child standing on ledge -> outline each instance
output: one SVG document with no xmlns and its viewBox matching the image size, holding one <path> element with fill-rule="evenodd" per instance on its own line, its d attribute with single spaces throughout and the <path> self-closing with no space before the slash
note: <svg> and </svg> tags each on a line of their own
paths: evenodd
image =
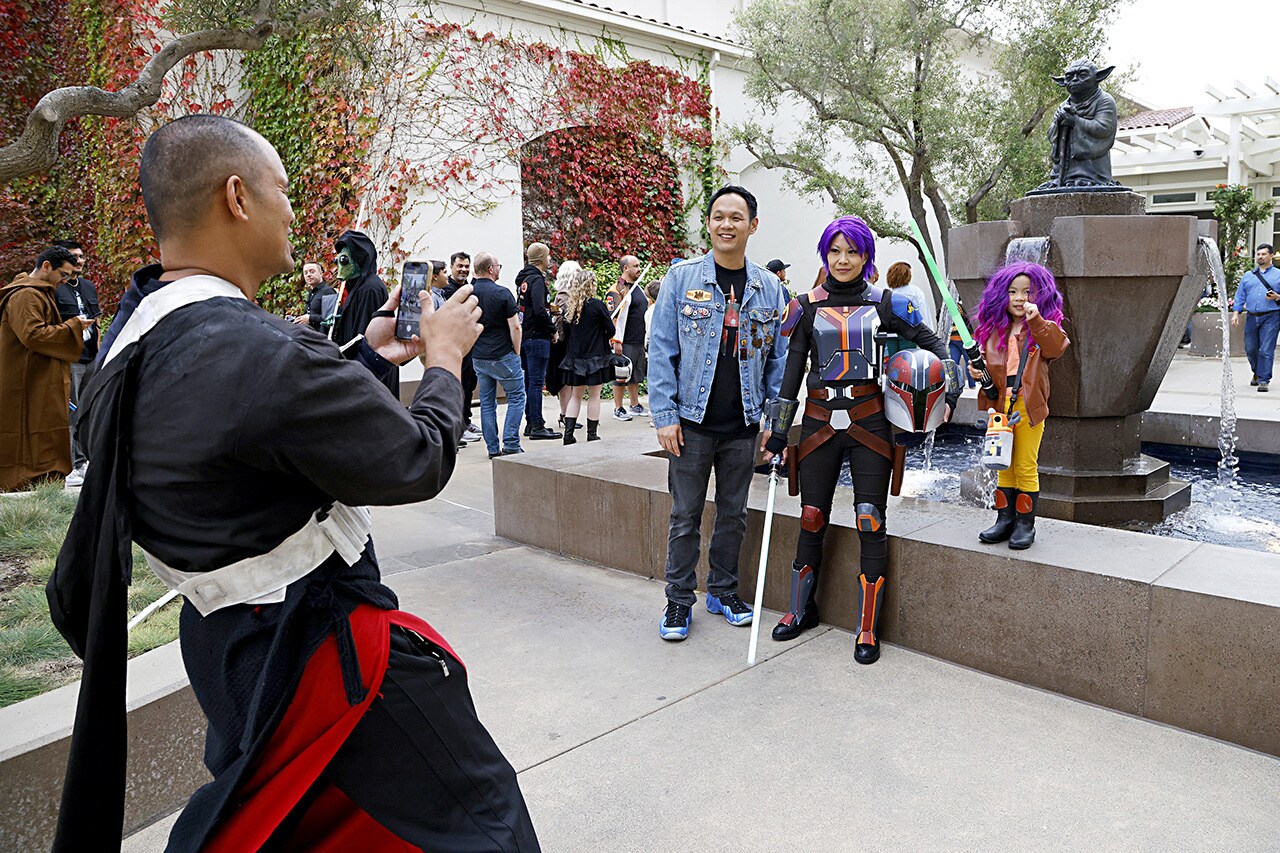
<svg viewBox="0 0 1280 853">
<path fill-rule="evenodd" d="M 1035 263 L 1013 262 L 996 271 L 989 280 L 978 308 L 976 338 L 982 344 L 984 357 L 999 394 L 994 402 L 979 394 L 979 408 L 993 410 L 998 403 L 1008 418 L 1019 416 L 1013 427 L 1013 458 L 1010 467 L 1000 471 L 994 502 L 998 513 L 996 523 L 979 534 L 982 543 L 1009 542 L 1009 547 L 1016 550 L 1028 549 L 1035 540 L 1035 519 L 1039 494 L 1038 455 L 1047 416 L 1050 391 L 1048 363 L 1061 356 L 1070 343 L 1063 330 L 1062 297 L 1049 270 Z M 1010 405 L 1011 389 L 1018 386 L 1016 400 Z M 982 376 L 969 366 L 970 375 L 979 380 Z"/>
</svg>

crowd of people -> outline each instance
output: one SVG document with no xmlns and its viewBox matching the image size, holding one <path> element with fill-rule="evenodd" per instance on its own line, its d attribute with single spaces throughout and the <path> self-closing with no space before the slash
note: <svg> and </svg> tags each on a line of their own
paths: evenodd
<svg viewBox="0 0 1280 853">
<path fill-rule="evenodd" d="M 0 398 L 4 399 L 0 489 L 78 473 L 85 484 L 47 591 L 53 623 L 85 662 L 54 850 L 100 849 L 124 824 L 126 605 L 132 542 L 164 584 L 185 596 L 179 629 L 191 688 L 208 720 L 205 760 L 212 778 L 190 798 L 170 836 L 170 850 L 300 849 L 322 837 L 372 849 L 540 849 L 515 773 L 478 718 L 460 659 L 431 624 L 405 611 L 381 580 L 368 506 L 429 501 L 449 482 L 460 448 L 478 432 L 492 457 L 522 452 L 521 437 L 575 443 L 581 417 L 587 441 L 599 440 L 603 388 L 612 383 L 616 420 L 648 415 L 667 458 L 671 498 L 661 639 L 686 640 L 692 623 L 702 514 L 714 472 L 716 519 L 708 547 L 707 611 L 738 627 L 757 615 L 740 597 L 738 567 L 756 455 L 786 470 L 802 510 L 788 608 L 772 635 L 789 641 L 817 623 L 818 576 L 832 570 L 824 545 L 840 469 L 849 466 L 858 534 L 856 662 L 875 664 L 888 559 L 887 497 L 898 492 L 905 448 L 950 416 L 963 383 L 947 365 L 949 350 L 899 264 L 879 287 L 874 234 L 861 218 L 840 216 L 816 240 L 822 271 L 810 292 L 791 294 L 781 259 L 757 267 L 746 255 L 760 222 L 757 198 L 741 185 L 720 188 L 705 209 L 710 252 L 675 262 L 647 287 L 639 260 L 621 257 L 619 278 L 601 300 L 594 272 L 566 259 L 553 277 L 548 247 L 532 242 L 512 290 L 502 284 L 502 263 L 487 250 L 426 263 L 418 334 L 397 336 L 402 287 L 386 288 L 370 237 L 354 230 L 339 235 L 333 283 L 313 259 L 303 265 L 307 307 L 298 317 L 274 317 L 254 303 L 264 281 L 293 270 L 287 173 L 274 147 L 252 129 L 224 116 L 187 116 L 155 130 L 142 150 L 139 183 L 161 260 L 136 271 L 101 342 L 98 303 L 78 244 L 52 246 L 0 293 Z M 1061 296 L 1049 269 L 1021 262 L 994 272 L 975 311 L 977 336 L 997 394 L 979 401 L 1014 423 L 1013 457 L 996 490 L 997 520 L 979 539 L 1025 549 L 1034 541 L 1040 443 L 1049 409 L 1049 365 L 1067 349 Z M 1243 308 L 1269 323 L 1276 275 L 1260 260 L 1260 294 L 1242 287 Z M 398 366 L 420 358 L 424 374 L 406 407 L 399 399 Z M 560 400 L 560 432 L 543 418 L 544 387 Z M 480 429 L 468 421 L 476 389 L 480 391 Z M 1270 378 L 1270 362 L 1256 361 L 1259 387 Z M 497 387 L 508 400 L 499 432 Z"/>
</svg>

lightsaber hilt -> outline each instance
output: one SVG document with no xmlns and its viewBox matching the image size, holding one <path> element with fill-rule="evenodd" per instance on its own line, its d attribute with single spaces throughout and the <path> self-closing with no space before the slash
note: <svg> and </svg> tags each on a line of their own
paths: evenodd
<svg viewBox="0 0 1280 853">
<path fill-rule="evenodd" d="M 981 349 L 973 342 L 965 351 L 973 368 L 979 371 L 981 375 L 980 382 L 983 392 L 989 400 L 994 401 L 998 399 L 998 391 L 985 363 Z"/>
</svg>

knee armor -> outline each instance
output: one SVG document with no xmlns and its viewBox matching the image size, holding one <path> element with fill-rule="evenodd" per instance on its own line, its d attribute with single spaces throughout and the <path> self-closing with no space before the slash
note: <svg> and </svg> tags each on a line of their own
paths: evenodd
<svg viewBox="0 0 1280 853">
<path fill-rule="evenodd" d="M 806 505 L 802 507 L 801 524 L 802 530 L 813 533 L 821 532 L 826 524 L 825 512 L 820 508 L 813 506 Z"/>
<path fill-rule="evenodd" d="M 860 503 L 855 506 L 856 523 L 859 533 L 878 533 L 884 528 L 884 518 L 882 513 L 876 505 L 868 503 Z"/>
</svg>

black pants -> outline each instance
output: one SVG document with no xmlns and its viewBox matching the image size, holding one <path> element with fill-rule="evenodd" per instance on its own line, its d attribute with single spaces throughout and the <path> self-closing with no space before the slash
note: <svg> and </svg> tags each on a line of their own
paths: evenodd
<svg viewBox="0 0 1280 853">
<path fill-rule="evenodd" d="M 870 503 L 877 507 L 883 519 L 886 508 L 892 468 L 891 461 L 855 439 L 846 431 L 838 431 L 836 435 L 805 456 L 798 469 L 802 505 L 820 508 L 825 521 L 818 531 L 800 530 L 797 546 L 797 563 L 818 569 L 822 566 L 823 544 L 840 471 L 847 458 L 854 485 L 854 503 Z M 859 531 L 860 547 L 860 569 L 872 582 L 883 575 L 887 565 L 888 544 L 886 526 L 882 522 L 878 531 L 872 532 Z M 863 428 L 892 444 L 891 429 L 882 412 L 856 422 Z M 806 416 L 802 423 L 801 441 L 818 431 L 824 423 Z"/>
<path fill-rule="evenodd" d="M 478 378 L 475 372 L 471 354 L 467 353 L 462 359 L 461 382 L 464 394 L 464 418 L 467 425 L 473 424 L 471 415 L 474 395 L 478 382 Z"/>
<path fill-rule="evenodd" d="M 397 626 L 392 627 L 389 666 L 379 695 L 302 802 L 292 811 L 299 819 L 315 795 L 332 784 L 363 810 L 402 840 L 431 853 L 487 853 L 491 851 L 534 853 L 541 850 L 513 769 L 477 717 L 463 666 L 443 649 Z M 272 838 L 287 837 L 291 828 L 283 825 Z"/>
</svg>

